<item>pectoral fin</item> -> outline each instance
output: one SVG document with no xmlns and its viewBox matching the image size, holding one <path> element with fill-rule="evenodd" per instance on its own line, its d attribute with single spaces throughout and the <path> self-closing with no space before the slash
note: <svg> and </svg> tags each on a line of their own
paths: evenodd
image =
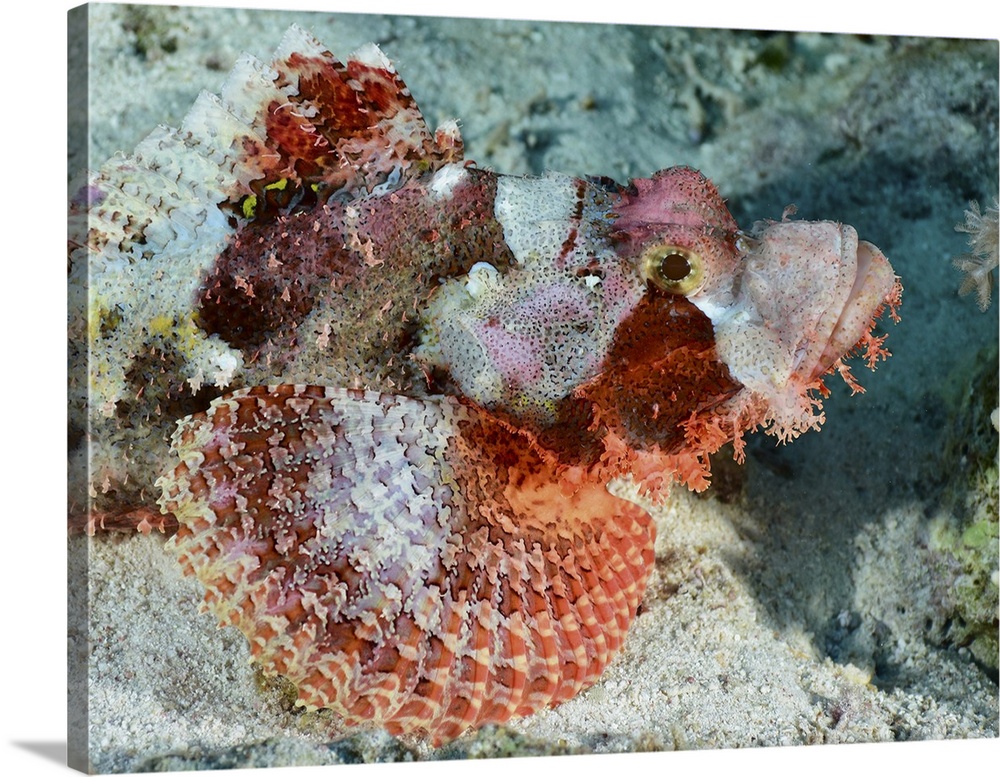
<svg viewBox="0 0 1000 777">
<path fill-rule="evenodd" d="M 595 681 L 622 641 L 643 593 L 653 558 L 654 527 L 644 509 L 612 495 L 583 469 L 558 464 L 530 438 L 475 407 L 446 396 L 420 400 L 384 394 L 317 387 L 284 385 L 243 390 L 215 401 L 207 412 L 180 421 L 172 447 L 180 463 L 161 480 L 161 507 L 177 516 L 181 527 L 171 544 L 187 574 L 195 574 L 206 588 L 206 604 L 222 623 L 240 628 L 265 672 L 283 674 L 297 685 L 300 705 L 335 709 L 348 724 L 379 723 L 393 733 L 422 732 L 441 742 L 487 722 L 500 722 L 565 700 Z"/>
</svg>

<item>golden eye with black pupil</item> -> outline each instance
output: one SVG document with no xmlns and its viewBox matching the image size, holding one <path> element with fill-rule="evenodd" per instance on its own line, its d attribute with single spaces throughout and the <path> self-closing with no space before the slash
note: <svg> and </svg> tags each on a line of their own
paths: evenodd
<svg viewBox="0 0 1000 777">
<path fill-rule="evenodd" d="M 699 255 L 683 247 L 674 245 L 656 245 L 646 249 L 641 258 L 641 265 L 643 277 L 652 282 L 660 289 L 672 293 L 687 296 L 692 294 L 700 289 L 704 279 L 703 263 Z"/>
</svg>

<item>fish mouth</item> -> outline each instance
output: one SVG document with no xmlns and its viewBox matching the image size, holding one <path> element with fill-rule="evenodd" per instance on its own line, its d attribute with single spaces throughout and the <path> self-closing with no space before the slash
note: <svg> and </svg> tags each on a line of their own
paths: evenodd
<svg viewBox="0 0 1000 777">
<path fill-rule="evenodd" d="M 835 369 L 856 392 L 862 390 L 842 359 L 863 350 L 869 368 L 889 354 L 882 346 L 885 338 L 871 334 L 879 315 L 888 305 L 894 318 L 901 287 L 886 257 L 873 244 L 859 240 L 853 227 L 830 221 L 786 221 L 759 223 L 742 244 L 742 261 L 733 287 L 732 302 L 719 305 L 714 298 L 690 298 L 712 320 L 717 354 L 734 378 L 746 388 L 742 405 L 753 406 L 783 440 L 823 422 L 816 391 L 824 395 L 823 376 Z"/>
<path fill-rule="evenodd" d="M 894 307 L 898 303 L 900 287 L 892 267 L 883 253 L 870 242 L 857 240 L 856 232 L 853 241 L 857 246 L 854 256 L 855 273 L 853 285 L 813 372 L 813 377 L 818 377 L 829 371 L 838 361 L 865 341 L 876 321 L 886 306 Z M 841 228 L 855 232 L 850 226 Z"/>
<path fill-rule="evenodd" d="M 777 356 L 771 375 L 778 388 L 811 384 L 838 365 L 839 361 L 870 339 L 870 331 L 885 305 L 898 299 L 898 282 L 890 264 L 882 252 L 871 243 L 859 240 L 856 230 L 851 226 L 829 221 L 784 221 L 759 225 L 753 249 L 746 258 L 740 294 L 743 308 L 754 315 Z"/>
</svg>

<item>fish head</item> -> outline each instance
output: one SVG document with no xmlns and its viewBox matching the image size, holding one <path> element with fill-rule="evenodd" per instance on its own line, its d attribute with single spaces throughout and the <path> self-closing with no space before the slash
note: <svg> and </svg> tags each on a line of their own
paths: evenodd
<svg viewBox="0 0 1000 777">
<path fill-rule="evenodd" d="M 887 307 L 894 319 L 902 288 L 886 256 L 873 244 L 860 240 L 854 227 L 831 221 L 761 221 L 746 232 L 739 230 L 711 182 L 690 168 L 675 168 L 633 185 L 618 209 L 614 233 L 652 289 L 684 297 L 711 321 L 716 358 L 743 388 L 730 405 L 743 426 L 759 423 L 784 440 L 823 422 L 817 392 L 825 394 L 822 377 L 836 368 L 856 392 L 860 389 L 842 359 L 864 349 L 869 366 L 889 354 L 882 346 L 885 338 L 871 334 L 877 320 Z"/>
<path fill-rule="evenodd" d="M 510 255 L 505 262 L 478 262 L 465 273 L 446 280 L 433 294 L 423 314 L 422 342 L 413 355 L 429 369 L 444 368 L 453 392 L 558 445 L 562 437 L 578 456 L 583 425 L 601 439 L 601 456 L 614 449 L 694 456 L 698 466 L 672 465 L 695 474 L 684 480 L 701 486 L 706 454 L 759 425 L 784 440 L 821 423 L 822 376 L 835 368 L 858 388 L 841 359 L 867 343 L 870 363 L 887 353 L 870 330 L 883 307 L 898 303 L 899 283 L 879 249 L 859 240 L 851 227 L 830 222 L 759 222 L 749 231 L 740 230 L 713 183 L 695 169 L 678 166 L 622 186 L 600 180 L 551 175 L 539 178 L 497 177 L 494 211 Z"/>
</svg>

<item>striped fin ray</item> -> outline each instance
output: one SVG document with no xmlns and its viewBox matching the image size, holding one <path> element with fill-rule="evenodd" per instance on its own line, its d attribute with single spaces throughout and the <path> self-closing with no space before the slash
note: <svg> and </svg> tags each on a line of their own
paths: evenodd
<svg viewBox="0 0 1000 777">
<path fill-rule="evenodd" d="M 181 527 L 171 544 L 186 572 L 195 574 L 206 588 L 206 604 L 222 622 L 241 629 L 265 672 L 283 674 L 296 684 L 302 706 L 334 708 L 349 725 L 379 724 L 393 733 L 422 732 L 439 744 L 472 727 L 524 715 L 569 698 L 594 682 L 617 650 L 639 604 L 652 563 L 654 529 L 647 513 L 633 503 L 611 495 L 602 483 L 573 468 L 557 465 L 530 440 L 480 409 L 446 396 L 421 400 L 371 392 L 283 385 L 242 390 L 215 401 L 208 411 L 181 421 L 173 443 L 178 466 L 160 480 L 162 508 L 176 515 Z"/>
</svg>

